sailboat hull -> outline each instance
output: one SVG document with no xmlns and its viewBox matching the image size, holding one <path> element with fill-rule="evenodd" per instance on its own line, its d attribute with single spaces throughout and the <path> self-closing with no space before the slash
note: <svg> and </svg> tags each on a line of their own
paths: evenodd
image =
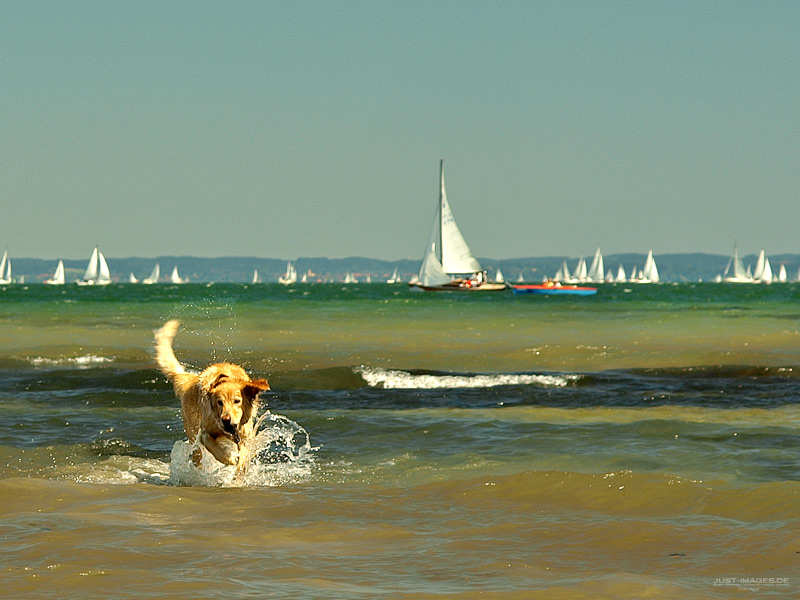
<svg viewBox="0 0 800 600">
<path fill-rule="evenodd" d="M 478 285 L 474 284 L 469 285 L 464 281 L 455 280 L 442 285 L 434 286 L 429 286 L 418 283 L 409 283 L 410 288 L 425 291 L 439 291 L 462 292 L 479 292 L 502 291 L 508 289 L 507 285 L 503 283 L 483 283 Z"/>
</svg>

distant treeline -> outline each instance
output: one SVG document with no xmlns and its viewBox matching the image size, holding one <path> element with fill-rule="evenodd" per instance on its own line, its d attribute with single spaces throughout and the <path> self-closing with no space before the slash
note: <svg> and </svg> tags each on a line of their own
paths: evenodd
<svg viewBox="0 0 800 600">
<path fill-rule="evenodd" d="M 161 276 L 165 281 L 176 265 L 181 276 L 193 282 L 251 282 L 257 270 L 260 281 L 275 282 L 286 270 L 287 260 L 250 257 L 231 257 L 209 258 L 185 256 L 162 256 L 155 258 L 107 258 L 113 279 L 120 282 L 128 281 L 131 272 L 140 280 L 150 275 L 156 263 L 160 265 Z M 358 257 L 336 259 L 320 257 L 301 257 L 293 261 L 300 279 L 305 273 L 308 281 L 341 281 L 349 271 L 362 282 L 369 276 L 373 282 L 385 281 L 396 267 L 402 280 L 406 281 L 419 270 L 420 259 L 406 259 L 390 261 Z M 724 271 L 730 256 L 696 253 L 654 255 L 662 281 L 709 281 Z M 539 281 L 548 276 L 552 277 L 565 259 L 570 270 L 574 270 L 579 257 L 552 256 L 508 259 L 478 258 L 492 279 L 499 267 L 508 281 L 515 281 L 521 276 L 526 281 Z M 42 281 L 52 276 L 57 264 L 57 259 L 48 260 L 12 257 L 14 279 L 32 283 Z M 629 277 L 634 267 L 640 270 L 644 265 L 646 254 L 612 254 L 604 256 L 605 270 L 615 273 L 621 263 Z M 785 265 L 790 281 L 797 280 L 800 267 L 800 255 L 796 254 L 769 255 L 773 271 L 777 275 L 781 264 Z M 64 259 L 67 283 L 83 276 L 87 259 Z M 755 254 L 743 257 L 744 265 L 754 267 L 757 258 Z M 586 262 L 591 262 L 592 256 L 585 256 Z"/>
</svg>

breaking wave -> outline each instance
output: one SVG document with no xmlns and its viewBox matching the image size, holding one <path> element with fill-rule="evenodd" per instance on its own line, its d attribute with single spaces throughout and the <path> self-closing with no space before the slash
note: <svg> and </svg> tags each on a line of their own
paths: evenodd
<svg viewBox="0 0 800 600">
<path fill-rule="evenodd" d="M 87 367 L 100 364 L 112 363 L 116 360 L 112 357 L 106 357 L 89 354 L 84 356 L 55 358 L 37 357 L 30 357 L 29 362 L 35 366 L 72 366 Z"/>
<path fill-rule="evenodd" d="M 466 388 L 488 388 L 500 386 L 521 386 L 564 387 L 577 381 L 582 376 L 573 374 L 455 374 L 393 370 L 360 366 L 353 370 L 362 377 L 370 387 L 389 389 L 423 389 Z"/>
</svg>

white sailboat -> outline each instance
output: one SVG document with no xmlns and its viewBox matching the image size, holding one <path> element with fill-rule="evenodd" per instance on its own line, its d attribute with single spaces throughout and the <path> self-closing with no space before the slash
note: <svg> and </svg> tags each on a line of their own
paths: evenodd
<svg viewBox="0 0 800 600">
<path fill-rule="evenodd" d="M 503 274 L 500 268 L 498 268 L 496 272 L 495 279 L 493 280 L 497 283 L 505 283 L 505 279 Z"/>
<path fill-rule="evenodd" d="M 134 272 L 130 272 L 128 282 L 131 283 L 139 283 L 139 279 L 135 276 Z"/>
<path fill-rule="evenodd" d="M 788 277 L 786 269 L 784 264 L 781 264 L 778 277 L 778 281 L 781 282 L 786 282 L 788 281 Z"/>
<path fill-rule="evenodd" d="M 257 269 L 254 269 L 254 271 L 252 281 L 253 285 L 261 282 L 259 274 Z"/>
<path fill-rule="evenodd" d="M 146 284 L 150 285 L 158 282 L 160 277 L 160 266 L 157 262 L 153 270 L 149 276 L 143 280 L 142 284 Z"/>
<path fill-rule="evenodd" d="M 769 260 L 762 248 L 758 256 L 755 270 L 753 274 L 753 278 L 756 282 L 767 283 L 772 283 L 773 279 L 773 274 Z"/>
<path fill-rule="evenodd" d="M 588 271 L 587 276 L 587 281 L 599 283 L 605 280 L 605 274 L 603 256 L 600 248 L 598 248 L 594 256 L 591 266 Z"/>
<path fill-rule="evenodd" d="M 286 285 L 296 283 L 297 279 L 297 272 L 295 267 L 291 261 L 287 261 L 287 267 L 286 272 L 283 277 L 279 277 L 279 283 Z"/>
<path fill-rule="evenodd" d="M 447 199 L 442 159 L 440 163 L 439 196 L 431 234 L 419 270 L 417 281 L 408 284 L 414 288 L 429 291 L 493 291 L 504 290 L 507 286 L 503 283 L 489 283 L 481 266 L 471 251 L 457 225 Z M 472 274 L 466 278 L 462 276 Z"/>
<path fill-rule="evenodd" d="M 401 282 L 401 280 L 398 274 L 398 269 L 399 268 L 395 267 L 392 274 L 388 280 L 387 278 L 387 283 L 392 284 Z"/>
<path fill-rule="evenodd" d="M 624 268 L 622 264 L 620 264 L 617 271 L 614 281 L 618 283 L 622 283 L 627 281 L 627 276 Z"/>
<path fill-rule="evenodd" d="M 742 283 L 750 283 L 754 281 L 752 277 L 745 268 L 743 262 L 738 254 L 738 247 L 734 246 L 733 254 L 726 267 L 721 280 L 725 282 Z"/>
<path fill-rule="evenodd" d="M 111 280 L 109 268 L 105 258 L 101 251 L 95 246 L 84 274 L 83 278 L 75 282 L 79 285 L 84 286 L 100 286 L 110 284 Z"/>
<path fill-rule="evenodd" d="M 588 273 L 584 257 L 581 256 L 577 265 L 571 277 L 569 277 L 567 281 L 571 283 L 586 282 L 588 278 Z"/>
<path fill-rule="evenodd" d="M 348 271 L 345 276 L 344 283 L 349 284 L 359 283 L 358 282 L 354 275 L 351 271 Z"/>
<path fill-rule="evenodd" d="M 63 260 L 59 260 L 55 272 L 51 278 L 46 280 L 45 283 L 51 285 L 65 285 L 65 271 L 64 267 Z"/>
<path fill-rule="evenodd" d="M 186 280 L 180 277 L 178 270 L 177 265 L 175 265 L 171 274 L 170 279 L 171 283 L 176 284 L 181 284 L 186 282 Z"/>
<path fill-rule="evenodd" d="M 2 258 L 0 261 L 0 284 L 8 284 L 13 283 L 12 271 L 11 264 L 11 260 L 8 256 L 7 250 L 5 250 Z"/>
<path fill-rule="evenodd" d="M 639 278 L 636 280 L 640 283 L 658 283 L 660 279 L 657 267 L 653 255 L 652 250 L 649 250 L 644 267 Z"/>
</svg>

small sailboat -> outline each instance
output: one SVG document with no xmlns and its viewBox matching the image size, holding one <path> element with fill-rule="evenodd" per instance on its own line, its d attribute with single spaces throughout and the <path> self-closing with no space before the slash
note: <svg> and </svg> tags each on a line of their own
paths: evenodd
<svg viewBox="0 0 800 600">
<path fill-rule="evenodd" d="M 617 273 L 614 279 L 615 282 L 620 283 L 627 281 L 627 276 L 623 265 L 621 263 L 618 267 Z"/>
<path fill-rule="evenodd" d="M 442 159 L 440 163 L 439 190 L 439 198 L 431 235 L 420 266 L 417 281 L 409 284 L 412 288 L 428 291 L 499 291 L 507 288 L 506 283 L 489 283 L 486 274 L 468 246 L 455 220 L 447 199 Z"/>
<path fill-rule="evenodd" d="M 76 283 L 82 286 L 98 286 L 107 285 L 111 283 L 110 271 L 106 259 L 100 250 L 95 246 L 82 279 L 78 280 Z"/>
<path fill-rule="evenodd" d="M 344 283 L 349 284 L 353 284 L 358 283 L 358 281 L 355 277 L 352 271 L 348 271 L 345 276 Z"/>
<path fill-rule="evenodd" d="M 45 283 L 51 285 L 65 285 L 65 271 L 64 267 L 63 260 L 59 260 L 55 272 L 51 278 L 46 280 Z"/>
<path fill-rule="evenodd" d="M 186 280 L 182 278 L 179 274 L 177 265 L 175 265 L 172 272 L 170 276 L 170 281 L 174 284 L 181 284 L 186 282 Z"/>
<path fill-rule="evenodd" d="M 785 264 L 781 264 L 779 271 L 778 280 L 780 282 L 786 282 L 788 281 L 788 277 L 787 272 L 785 266 Z"/>
<path fill-rule="evenodd" d="M 604 282 L 605 278 L 605 274 L 603 256 L 600 248 L 598 248 L 594 256 L 591 266 L 588 271 L 586 280 L 592 282 L 598 282 L 596 283 Z"/>
<path fill-rule="evenodd" d="M 295 267 L 291 261 L 288 261 L 285 275 L 279 278 L 279 283 L 286 285 L 293 284 L 297 282 L 297 272 Z"/>
<path fill-rule="evenodd" d="M 387 278 L 387 283 L 392 284 L 401 282 L 401 280 L 398 274 L 398 269 L 399 268 L 395 267 L 392 274 L 388 280 Z"/>
<path fill-rule="evenodd" d="M 8 284 L 13 283 L 12 271 L 11 266 L 11 260 L 8 256 L 7 250 L 5 250 L 2 258 L 0 261 L 0 284 Z"/>
<path fill-rule="evenodd" d="M 257 269 L 254 269 L 254 271 L 252 281 L 253 285 L 261 282 L 259 274 Z"/>
<path fill-rule="evenodd" d="M 157 262 L 153 270 L 149 276 L 143 280 L 142 284 L 146 284 L 150 285 L 158 282 L 160 277 L 160 266 Z"/>
<path fill-rule="evenodd" d="M 751 274 L 746 270 L 742 261 L 738 254 L 738 247 L 734 246 L 733 254 L 728 263 L 722 275 L 722 281 L 736 283 L 750 283 L 754 281 Z"/>
<path fill-rule="evenodd" d="M 582 282 L 586 282 L 588 279 L 587 269 L 585 261 L 583 256 L 581 256 L 573 274 L 566 281 L 571 283 Z"/>
<path fill-rule="evenodd" d="M 658 283 L 660 279 L 657 267 L 654 259 L 652 250 L 650 250 L 646 258 L 645 264 L 640 276 L 636 281 L 640 283 Z"/>
<path fill-rule="evenodd" d="M 494 282 L 498 283 L 505 283 L 505 279 L 503 274 L 500 268 L 498 266 L 496 273 Z"/>
<path fill-rule="evenodd" d="M 773 279 L 773 274 L 769 260 L 762 248 L 758 256 L 755 270 L 753 274 L 753 278 L 756 282 L 767 283 L 772 283 Z"/>
</svg>

